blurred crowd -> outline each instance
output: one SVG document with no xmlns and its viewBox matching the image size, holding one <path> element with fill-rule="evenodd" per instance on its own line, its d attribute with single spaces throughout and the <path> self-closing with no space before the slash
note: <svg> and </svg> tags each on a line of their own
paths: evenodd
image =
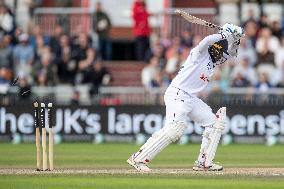
<svg viewBox="0 0 284 189">
<path fill-rule="evenodd" d="M 110 20 L 107 15 L 103 12 L 100 2 L 96 3 L 96 11 L 93 16 L 94 24 L 94 30 L 98 35 L 99 48 L 95 47 L 94 42 L 90 36 L 85 32 L 76 32 L 72 33 L 64 31 L 61 25 L 57 25 L 51 35 L 45 35 L 40 25 L 34 25 L 26 32 L 15 24 L 15 17 L 11 10 L 4 4 L 0 4 L 0 85 L 10 85 L 14 80 L 18 80 L 16 84 L 26 90 L 33 86 L 53 86 L 59 84 L 77 85 L 78 84 L 91 84 L 90 94 L 97 94 L 99 86 L 109 84 L 111 80 L 110 74 L 103 64 L 103 60 L 107 60 L 111 59 L 111 50 L 109 43 L 108 33 L 111 26 Z"/>
<path fill-rule="evenodd" d="M 100 86 L 110 84 L 112 79 L 109 71 L 104 65 L 104 60 L 112 60 L 112 47 L 110 37 L 110 32 L 112 25 L 110 19 L 103 9 L 100 2 L 96 2 L 96 11 L 93 16 L 93 30 L 98 37 L 96 42 L 88 33 L 80 31 L 71 33 L 67 31 L 58 23 L 51 35 L 46 35 L 40 25 L 33 25 L 27 32 L 16 25 L 14 13 L 4 4 L 0 4 L 0 85 L 11 85 L 15 79 L 24 92 L 30 90 L 31 86 L 54 86 L 58 84 L 66 84 L 70 85 L 87 84 L 91 85 L 90 95 L 97 94 Z M 254 18 L 253 12 L 249 12 L 250 17 L 241 25 L 245 30 L 246 37 L 241 41 L 238 57 L 228 62 L 221 67 L 216 69 L 213 77 L 205 93 L 212 91 L 225 91 L 230 87 L 254 87 L 264 92 L 273 87 L 284 87 L 284 30 L 281 20 L 271 20 L 266 15 L 262 15 L 259 20 Z M 204 37 L 193 33 L 190 27 L 185 27 L 178 36 L 165 35 L 156 37 L 153 41 L 149 37 L 154 34 L 149 25 L 148 19 L 152 16 L 148 11 L 144 0 L 134 0 L 132 8 L 133 34 L 135 39 L 136 59 L 145 62 L 145 66 L 141 73 L 142 83 L 146 88 L 161 87 L 167 87 L 185 61 L 191 49 L 195 47 Z"/>
<path fill-rule="evenodd" d="M 249 17 L 242 25 L 244 28 L 246 37 L 242 39 L 239 49 L 238 57 L 229 61 L 221 67 L 216 68 L 214 75 L 207 88 L 206 93 L 213 91 L 220 92 L 224 92 L 230 87 L 244 87 L 255 88 L 260 91 L 264 92 L 274 87 L 284 87 L 284 28 L 281 20 L 270 20 L 266 15 L 262 15 L 259 20 L 255 19 L 251 10 L 249 13 Z M 141 76 L 143 85 L 148 88 L 157 87 L 167 87 L 176 73 L 185 61 L 191 49 L 195 47 L 199 43 L 203 36 L 195 35 L 192 32 L 190 28 L 185 28 L 182 32 L 180 36 L 172 37 L 163 37 L 159 38 L 153 42 L 145 57 L 147 62 L 150 62 L 144 69 Z"/>
</svg>

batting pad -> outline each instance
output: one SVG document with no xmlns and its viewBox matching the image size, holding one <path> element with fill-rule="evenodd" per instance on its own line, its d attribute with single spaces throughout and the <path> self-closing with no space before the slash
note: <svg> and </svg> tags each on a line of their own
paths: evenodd
<svg viewBox="0 0 284 189">
<path fill-rule="evenodd" d="M 136 162 L 140 162 L 147 163 L 150 161 L 160 152 L 167 146 L 171 143 L 177 141 L 182 135 L 187 125 L 183 122 L 172 122 L 164 127 L 160 130 L 154 133 L 140 149 L 134 156 L 134 161 Z"/>
<path fill-rule="evenodd" d="M 213 159 L 214 159 L 217 148 L 221 137 L 222 131 L 223 131 L 225 126 L 226 112 L 226 107 L 223 107 L 219 109 L 216 114 L 217 116 L 217 120 L 215 124 L 213 125 L 212 130 L 209 134 L 208 138 L 209 142 L 208 147 L 204 150 L 205 156 L 205 160 L 204 165 L 205 167 L 209 167 L 212 163 Z"/>
</svg>

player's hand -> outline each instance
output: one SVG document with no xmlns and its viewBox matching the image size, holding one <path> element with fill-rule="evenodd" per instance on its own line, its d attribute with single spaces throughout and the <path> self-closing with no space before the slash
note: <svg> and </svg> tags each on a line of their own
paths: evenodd
<svg viewBox="0 0 284 189">
<path fill-rule="evenodd" d="M 240 39 L 238 39 L 233 42 L 235 46 L 236 44 L 237 46 L 240 45 Z"/>
</svg>

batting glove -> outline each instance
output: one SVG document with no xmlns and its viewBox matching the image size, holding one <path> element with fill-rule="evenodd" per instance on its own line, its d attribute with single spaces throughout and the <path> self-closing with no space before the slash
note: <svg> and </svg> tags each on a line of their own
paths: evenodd
<svg viewBox="0 0 284 189">
<path fill-rule="evenodd" d="M 224 30 L 222 30 L 218 33 L 222 35 L 222 39 L 226 39 L 231 38 L 232 34 L 231 32 Z"/>
<path fill-rule="evenodd" d="M 226 31 L 232 34 L 234 38 L 234 41 L 239 41 L 241 37 L 245 36 L 244 35 L 244 31 L 243 28 L 240 27 L 230 23 L 226 23 L 222 28 L 223 31 Z"/>
</svg>

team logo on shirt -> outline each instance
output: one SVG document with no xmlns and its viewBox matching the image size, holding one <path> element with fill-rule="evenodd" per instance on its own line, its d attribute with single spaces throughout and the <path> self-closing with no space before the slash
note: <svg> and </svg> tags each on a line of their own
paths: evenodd
<svg viewBox="0 0 284 189">
<path fill-rule="evenodd" d="M 206 74 L 202 74 L 200 77 L 200 79 L 204 81 L 205 82 L 209 82 L 209 78 L 206 76 L 204 75 Z"/>
</svg>

